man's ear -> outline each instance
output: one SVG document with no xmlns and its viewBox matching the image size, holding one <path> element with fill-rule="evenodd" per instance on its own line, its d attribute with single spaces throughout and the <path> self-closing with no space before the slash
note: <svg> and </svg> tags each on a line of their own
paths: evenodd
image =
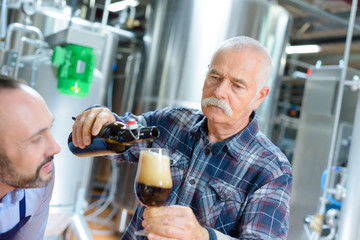
<svg viewBox="0 0 360 240">
<path fill-rule="evenodd" d="M 259 106 L 264 100 L 268 95 L 270 90 L 270 87 L 266 86 L 264 86 L 259 92 L 256 97 L 255 101 L 254 102 L 253 109 L 257 109 Z"/>
</svg>

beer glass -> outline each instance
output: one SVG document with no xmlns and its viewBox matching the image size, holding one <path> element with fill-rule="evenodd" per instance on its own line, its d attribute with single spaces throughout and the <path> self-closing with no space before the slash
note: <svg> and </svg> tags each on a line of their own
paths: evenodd
<svg viewBox="0 0 360 240">
<path fill-rule="evenodd" d="M 168 149 L 160 148 L 141 148 L 140 151 L 140 156 L 138 164 L 136 178 L 134 184 L 134 190 L 138 200 L 143 206 L 148 207 L 159 207 L 165 204 L 171 192 L 172 186 L 172 180 L 170 168 L 170 164 L 169 153 Z M 135 232 L 136 235 L 143 236 L 147 236 L 147 233 L 144 229 L 139 231 Z"/>
</svg>

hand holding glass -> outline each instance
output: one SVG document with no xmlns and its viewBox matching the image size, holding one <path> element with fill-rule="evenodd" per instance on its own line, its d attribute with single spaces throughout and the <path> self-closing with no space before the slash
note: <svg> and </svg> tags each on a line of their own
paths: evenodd
<svg viewBox="0 0 360 240">
<path fill-rule="evenodd" d="M 159 148 L 143 148 L 140 152 L 140 157 L 138 165 L 136 177 L 134 185 L 134 189 L 137 197 L 139 201 L 143 206 L 150 207 L 159 207 L 165 204 L 171 192 L 172 186 L 172 181 L 170 168 L 170 164 L 169 153 L 167 149 Z M 147 233 L 143 230 L 135 232 L 136 235 L 147 236 Z"/>
</svg>

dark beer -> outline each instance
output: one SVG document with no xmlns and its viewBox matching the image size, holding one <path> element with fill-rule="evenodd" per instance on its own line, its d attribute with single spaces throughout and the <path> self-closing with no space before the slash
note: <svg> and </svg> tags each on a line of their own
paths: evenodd
<svg viewBox="0 0 360 240">
<path fill-rule="evenodd" d="M 144 205 L 148 207 L 159 207 L 165 204 L 171 192 L 171 188 L 167 188 L 155 187 L 153 186 L 140 183 L 136 183 L 136 188 L 135 190 L 139 201 Z"/>
<path fill-rule="evenodd" d="M 139 201 L 144 205 L 148 207 L 157 207 L 161 206 L 165 204 L 171 192 L 172 186 L 172 181 L 170 169 L 170 160 L 168 155 L 167 150 L 163 149 L 161 153 L 151 152 L 156 150 L 152 149 L 148 149 L 148 151 L 141 151 L 140 156 L 136 179 L 134 189 Z"/>
</svg>

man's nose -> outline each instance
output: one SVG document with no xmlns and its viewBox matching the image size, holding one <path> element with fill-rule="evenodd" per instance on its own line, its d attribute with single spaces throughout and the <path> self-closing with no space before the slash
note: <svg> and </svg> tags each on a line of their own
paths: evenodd
<svg viewBox="0 0 360 240">
<path fill-rule="evenodd" d="M 227 96 L 228 92 L 230 88 L 230 85 L 228 80 L 224 79 L 222 79 L 224 80 L 220 82 L 216 88 L 213 94 L 216 98 L 221 99 L 225 99 Z"/>
<path fill-rule="evenodd" d="M 49 155 L 53 155 L 58 154 L 61 150 L 61 148 L 57 143 L 53 137 L 54 136 L 50 136 L 50 140 Z"/>
</svg>

